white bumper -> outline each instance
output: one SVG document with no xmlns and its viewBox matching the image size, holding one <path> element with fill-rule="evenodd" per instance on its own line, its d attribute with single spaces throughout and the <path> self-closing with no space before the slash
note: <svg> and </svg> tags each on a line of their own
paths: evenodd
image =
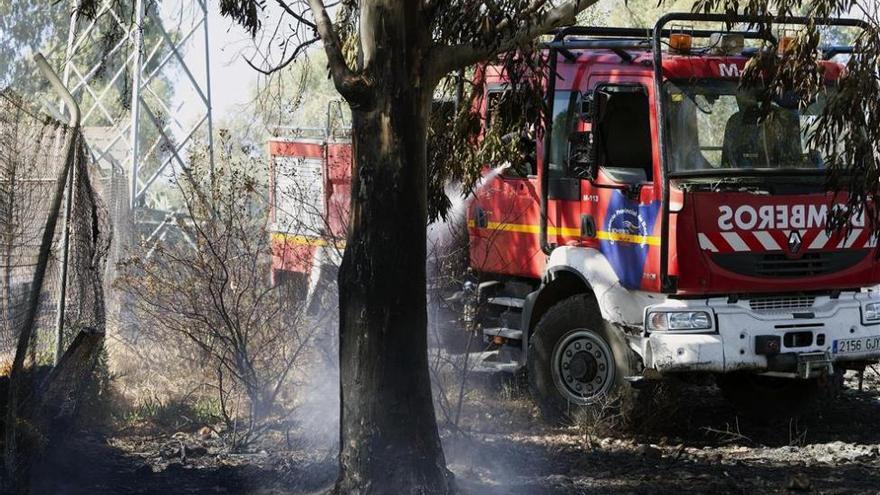
<svg viewBox="0 0 880 495">
<path fill-rule="evenodd" d="M 880 295 L 875 292 L 847 292 L 836 298 L 828 296 L 807 297 L 803 296 L 745 299 L 733 302 L 725 298 L 690 300 L 670 299 L 663 303 L 646 308 L 646 316 L 653 311 L 708 311 L 712 315 L 713 329 L 699 332 L 646 332 L 640 344 L 645 367 L 662 373 L 691 371 L 728 372 L 743 370 L 762 371 L 790 371 L 778 369 L 790 363 L 824 356 L 824 361 L 867 361 L 880 359 L 880 338 L 880 324 L 867 325 L 862 323 L 862 307 L 865 303 L 880 301 Z M 756 344 L 758 336 L 779 336 L 779 350 L 773 353 L 759 352 Z M 835 342 L 864 338 L 859 345 L 835 344 Z M 812 333 L 809 345 L 807 333 Z"/>
</svg>

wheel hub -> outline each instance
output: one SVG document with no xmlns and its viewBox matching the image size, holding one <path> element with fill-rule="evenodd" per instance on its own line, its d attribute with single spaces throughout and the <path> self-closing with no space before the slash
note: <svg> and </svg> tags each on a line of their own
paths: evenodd
<svg viewBox="0 0 880 495">
<path fill-rule="evenodd" d="M 555 346 L 553 354 L 553 378 L 560 393 L 570 402 L 583 405 L 590 404 L 608 392 L 613 385 L 615 371 L 613 354 L 604 339 L 592 331 L 585 329 L 577 329 L 566 334 Z"/>
<path fill-rule="evenodd" d="M 598 364 L 595 358 L 587 352 L 582 351 L 574 354 L 574 355 L 568 363 L 571 376 L 582 382 L 590 382 L 595 376 L 598 370 Z"/>
</svg>

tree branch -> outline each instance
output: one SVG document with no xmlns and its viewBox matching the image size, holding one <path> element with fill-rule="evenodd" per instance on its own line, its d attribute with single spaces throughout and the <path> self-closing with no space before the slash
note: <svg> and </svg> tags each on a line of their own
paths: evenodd
<svg viewBox="0 0 880 495">
<path fill-rule="evenodd" d="M 285 12 L 301 23 L 315 30 L 317 27 L 314 23 L 304 18 L 301 14 L 297 14 L 293 9 L 288 6 L 284 0 L 276 0 L 279 5 Z"/>
<path fill-rule="evenodd" d="M 316 37 L 298 45 L 291 55 L 281 63 L 268 69 L 262 69 L 254 64 L 251 59 L 245 58 L 245 62 L 253 69 L 265 75 L 270 75 L 275 72 L 280 71 L 294 61 L 304 49 L 321 39 Z"/>
<path fill-rule="evenodd" d="M 510 19 L 503 20 L 488 33 L 482 37 L 482 41 L 449 46 L 437 45 L 432 49 L 432 75 L 438 80 L 455 69 L 467 67 L 496 54 L 506 52 L 556 28 L 574 23 L 578 14 L 599 0 L 570 0 L 539 15 L 536 15 L 547 2 L 546 0 L 535 0 L 525 12 L 526 16 L 520 23 L 523 27 L 511 32 Z M 526 23 L 528 16 L 535 16 L 530 23 Z"/>
<path fill-rule="evenodd" d="M 317 31 L 322 41 L 327 55 L 330 72 L 337 90 L 352 106 L 367 106 L 372 99 L 371 85 L 363 74 L 357 74 L 348 67 L 342 52 L 341 43 L 333 28 L 332 23 L 327 13 L 323 0 L 308 0 L 314 17 Z"/>
</svg>

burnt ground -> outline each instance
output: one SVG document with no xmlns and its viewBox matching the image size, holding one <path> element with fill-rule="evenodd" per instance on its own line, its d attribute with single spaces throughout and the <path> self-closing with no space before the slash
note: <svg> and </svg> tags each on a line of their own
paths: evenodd
<svg viewBox="0 0 880 495">
<path fill-rule="evenodd" d="M 653 424 L 648 431 L 611 435 L 591 431 L 592 425 L 514 433 L 498 432 L 476 434 L 445 444 L 463 486 L 475 493 L 499 494 L 626 493 L 640 494 L 683 493 L 794 493 L 880 493 L 880 381 L 873 375 L 866 378 L 864 392 L 848 389 L 836 403 L 808 417 L 757 422 L 738 417 L 716 390 L 701 388 L 681 392 L 683 408 Z M 853 378 L 848 385 L 856 386 Z"/>
<path fill-rule="evenodd" d="M 442 427 L 447 460 L 463 494 L 677 493 L 821 493 L 825 494 L 880 493 L 880 375 L 867 373 L 863 391 L 856 390 L 855 376 L 849 374 L 844 395 L 821 411 L 804 418 L 758 422 L 741 419 L 711 386 L 679 391 L 678 410 L 658 412 L 650 428 L 610 433 L 601 421 L 565 427 L 544 426 L 528 400 L 508 390 L 500 394 L 478 386 L 468 391 L 458 428 Z M 118 431 L 100 435 L 85 435 L 53 450 L 34 472 L 33 493 L 72 494 L 204 494 L 227 493 L 241 494 L 321 493 L 331 485 L 336 474 L 332 448 L 299 441 L 295 430 L 274 448 L 242 454 L 228 454 L 220 437 L 195 431 L 148 435 L 134 431 Z"/>
</svg>

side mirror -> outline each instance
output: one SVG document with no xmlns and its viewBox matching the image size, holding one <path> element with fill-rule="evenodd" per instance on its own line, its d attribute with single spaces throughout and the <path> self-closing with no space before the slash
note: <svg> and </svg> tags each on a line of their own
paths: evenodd
<svg viewBox="0 0 880 495">
<path fill-rule="evenodd" d="M 569 140 L 569 167 L 576 177 L 584 179 L 590 179 L 594 177 L 595 151 L 593 133 L 590 131 L 572 133 Z"/>
</svg>

